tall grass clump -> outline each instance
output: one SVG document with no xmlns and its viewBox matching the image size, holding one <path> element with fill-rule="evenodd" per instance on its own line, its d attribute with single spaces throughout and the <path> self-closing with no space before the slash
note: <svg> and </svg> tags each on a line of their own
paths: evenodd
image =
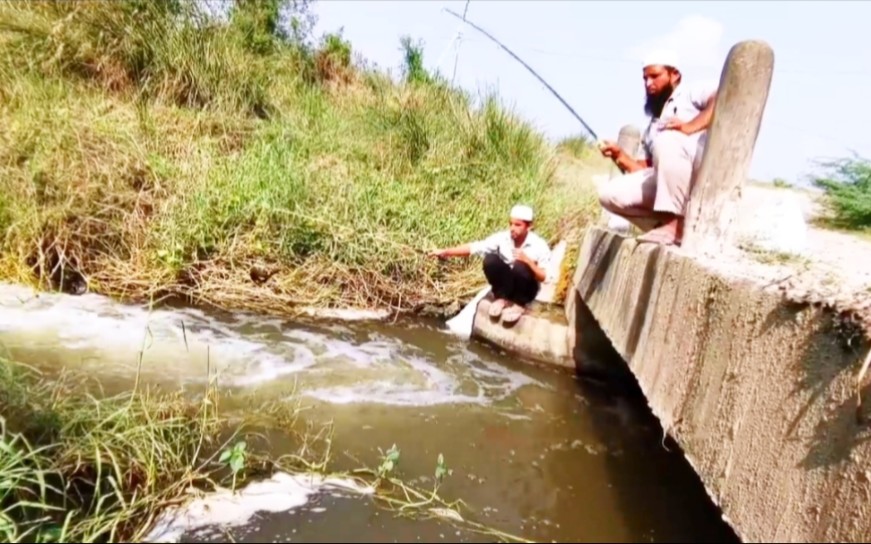
<svg viewBox="0 0 871 544">
<path fill-rule="evenodd" d="M 216 391 L 209 387 L 200 401 L 185 400 L 181 395 L 155 394 L 140 389 L 117 397 L 95 397 L 83 392 L 94 385 L 80 378 L 66 377 L 56 381 L 23 364 L 0 360 L 0 499 L 0 534 L 6 542 L 109 542 L 141 540 L 161 510 L 183 501 L 191 488 L 209 492 L 227 481 L 225 468 L 218 462 L 223 442 L 235 436 L 231 418 L 219 414 Z"/>
<path fill-rule="evenodd" d="M 860 158 L 854 157 L 826 163 L 827 173 L 813 180 L 814 185 L 824 190 L 827 202 L 832 213 L 826 220 L 831 226 L 852 230 L 866 230 L 871 228 L 871 162 Z"/>
<path fill-rule="evenodd" d="M 384 73 L 358 65 L 352 45 L 336 32 L 314 39 L 307 2 L 237 0 L 223 19 L 208 14 L 195 0 L 42 2 L 21 0 L 0 4 L 0 120 L 5 128 L 0 138 L 0 225 L 7 226 L 0 241 L 0 278 L 81 292 L 85 289 L 132 299 L 182 296 L 196 302 L 261 311 L 292 312 L 295 307 L 344 305 L 412 310 L 427 304 L 446 304 L 474 293 L 483 281 L 476 262 L 434 263 L 424 257 L 427 250 L 484 236 L 504 226 L 509 208 L 520 201 L 536 207 L 539 233 L 552 240 L 573 203 L 553 188 L 554 154 L 544 138 L 489 96 L 478 103 L 425 70 L 420 47 L 405 39 L 405 78 L 397 84 Z"/>
</svg>

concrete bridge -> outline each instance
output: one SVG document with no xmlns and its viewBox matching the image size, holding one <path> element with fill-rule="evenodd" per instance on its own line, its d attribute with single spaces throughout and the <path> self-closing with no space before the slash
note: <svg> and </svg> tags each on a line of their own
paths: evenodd
<svg viewBox="0 0 871 544">
<path fill-rule="evenodd" d="M 588 227 L 580 243 L 573 283 L 563 307 L 531 316 L 509 329 L 488 319 L 489 299 L 479 302 L 472 335 L 531 358 L 586 373 L 613 376 L 630 371 L 645 395 L 652 410 L 677 443 L 740 538 L 748 542 L 870 541 L 871 529 L 871 429 L 865 408 L 871 401 L 862 378 L 868 364 L 869 326 L 847 308 L 810 292 L 793 295 L 733 265 L 735 223 L 772 76 L 774 54 L 764 42 L 748 41 L 733 46 L 722 71 L 718 100 L 703 159 L 696 174 L 682 248 L 646 245 L 600 226 Z M 632 131 L 624 131 L 621 145 L 634 146 Z"/>
</svg>

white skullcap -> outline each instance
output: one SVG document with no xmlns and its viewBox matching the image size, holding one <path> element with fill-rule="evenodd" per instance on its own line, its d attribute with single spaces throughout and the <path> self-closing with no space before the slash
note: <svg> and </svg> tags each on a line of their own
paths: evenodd
<svg viewBox="0 0 871 544">
<path fill-rule="evenodd" d="M 664 49 L 650 51 L 644 59 L 643 67 L 654 66 L 666 66 L 674 68 L 677 68 L 678 64 L 678 57 L 675 51 Z"/>
<path fill-rule="evenodd" d="M 512 208 L 510 218 L 530 222 L 533 220 L 533 211 L 531 207 L 523 205 L 517 205 Z"/>
</svg>

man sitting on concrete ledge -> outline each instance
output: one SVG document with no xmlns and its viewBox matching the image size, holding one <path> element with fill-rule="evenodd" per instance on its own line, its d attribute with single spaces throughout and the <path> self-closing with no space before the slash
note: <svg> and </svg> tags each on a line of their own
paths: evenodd
<svg viewBox="0 0 871 544">
<path fill-rule="evenodd" d="M 691 86 L 683 81 L 675 53 L 660 51 L 651 55 L 644 63 L 643 74 L 646 91 L 645 113 L 652 119 L 642 137 L 645 158 L 641 160 L 626 155 L 614 142 L 604 142 L 599 146 L 603 155 L 612 159 L 624 175 L 602 183 L 598 187 L 600 204 L 607 210 L 630 221 L 646 232 L 637 241 L 679 246 L 682 240 L 685 213 L 694 173 L 700 163 L 704 147 L 706 132 L 711 122 L 717 91 L 717 84 L 700 84 Z"/>
<path fill-rule="evenodd" d="M 518 205 L 511 210 L 509 229 L 495 233 L 485 239 L 455 247 L 433 251 L 430 255 L 441 259 L 452 257 L 483 256 L 483 269 L 495 299 L 489 311 L 491 317 L 496 318 L 502 317 L 504 323 L 513 323 L 518 321 L 525 311 L 526 306 L 535 300 L 542 282 L 548 279 L 546 271 L 551 257 L 551 252 L 547 242 L 531 230 L 533 221 L 533 211 L 529 206 Z"/>
</svg>

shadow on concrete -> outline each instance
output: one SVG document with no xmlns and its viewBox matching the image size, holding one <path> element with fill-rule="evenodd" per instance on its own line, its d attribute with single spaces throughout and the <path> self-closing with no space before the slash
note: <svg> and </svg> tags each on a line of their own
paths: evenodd
<svg viewBox="0 0 871 544">
<path fill-rule="evenodd" d="M 763 325 L 762 334 L 769 334 L 779 327 L 794 327 L 800 314 L 811 311 L 817 330 L 811 335 L 805 336 L 801 344 L 797 346 L 801 377 L 790 394 L 794 396 L 810 393 L 803 407 L 791 421 L 785 439 L 791 441 L 808 441 L 808 452 L 800 466 L 809 469 L 837 466 L 848 461 L 855 448 L 871 440 L 871 390 L 867 384 L 859 391 L 841 402 L 833 403 L 832 395 L 838 392 L 831 390 L 835 381 L 847 380 L 851 385 L 870 346 L 868 342 L 833 310 L 815 307 L 810 304 L 785 301 L 779 308 L 769 313 Z M 823 415 L 811 434 L 800 435 L 799 429 L 811 410 L 815 408 L 822 409 Z"/>
<path fill-rule="evenodd" d="M 626 522 L 637 537 L 657 541 L 680 542 L 740 542 L 735 532 L 723 521 L 720 509 L 708 495 L 698 475 L 686 460 L 678 444 L 664 433 L 662 426 L 651 410 L 638 382 L 625 362 L 611 344 L 585 304 L 575 292 L 575 323 L 580 324 L 574 353 L 577 371 L 576 379 L 579 391 L 597 409 L 590 416 L 594 433 L 603 443 L 619 435 L 628 446 L 620 457 L 609 455 L 605 462 L 605 468 Z M 669 534 L 645 534 L 649 527 L 656 525 L 654 519 L 675 518 Z M 647 506 L 642 510 L 638 509 L 639 494 L 648 497 Z"/>
<path fill-rule="evenodd" d="M 627 358 L 632 359 L 637 348 L 641 333 L 646 317 L 652 295 L 653 285 L 656 279 L 660 259 L 663 253 L 663 246 L 656 246 L 651 252 L 646 261 L 641 285 L 639 291 L 638 298 L 627 335 Z"/>
<path fill-rule="evenodd" d="M 604 231 L 599 231 L 592 242 L 590 262 L 585 265 L 586 270 L 592 270 L 592 274 L 582 276 L 580 284 L 576 289 L 580 294 L 580 299 L 587 300 L 600 289 L 606 276 L 613 268 L 613 264 L 623 244 L 626 239 L 618 235 Z M 627 346 L 627 357 L 632 358 L 640 340 L 641 332 L 646 319 L 649 302 L 653 295 L 653 287 L 657 277 L 657 271 L 663 256 L 667 250 L 661 246 L 654 246 L 647 257 L 641 285 L 639 286 L 638 301 L 634 306 L 628 331 Z"/>
<path fill-rule="evenodd" d="M 582 287 L 583 291 L 583 298 L 587 298 L 598 290 L 606 273 L 610 268 L 620 249 L 623 239 L 617 235 L 604 231 L 590 231 L 596 235 L 592 243 L 590 262 L 582 266 L 588 269 L 591 267 L 594 271 L 587 284 Z"/>
<path fill-rule="evenodd" d="M 572 290 L 574 315 L 570 323 L 575 323 L 575 342 L 572 348 L 572 355 L 575 365 L 576 374 L 580 377 L 615 384 L 634 384 L 637 389 L 637 383 L 628 366 L 623 361 L 604 331 L 599 325 L 589 308 L 576 290 Z"/>
</svg>

